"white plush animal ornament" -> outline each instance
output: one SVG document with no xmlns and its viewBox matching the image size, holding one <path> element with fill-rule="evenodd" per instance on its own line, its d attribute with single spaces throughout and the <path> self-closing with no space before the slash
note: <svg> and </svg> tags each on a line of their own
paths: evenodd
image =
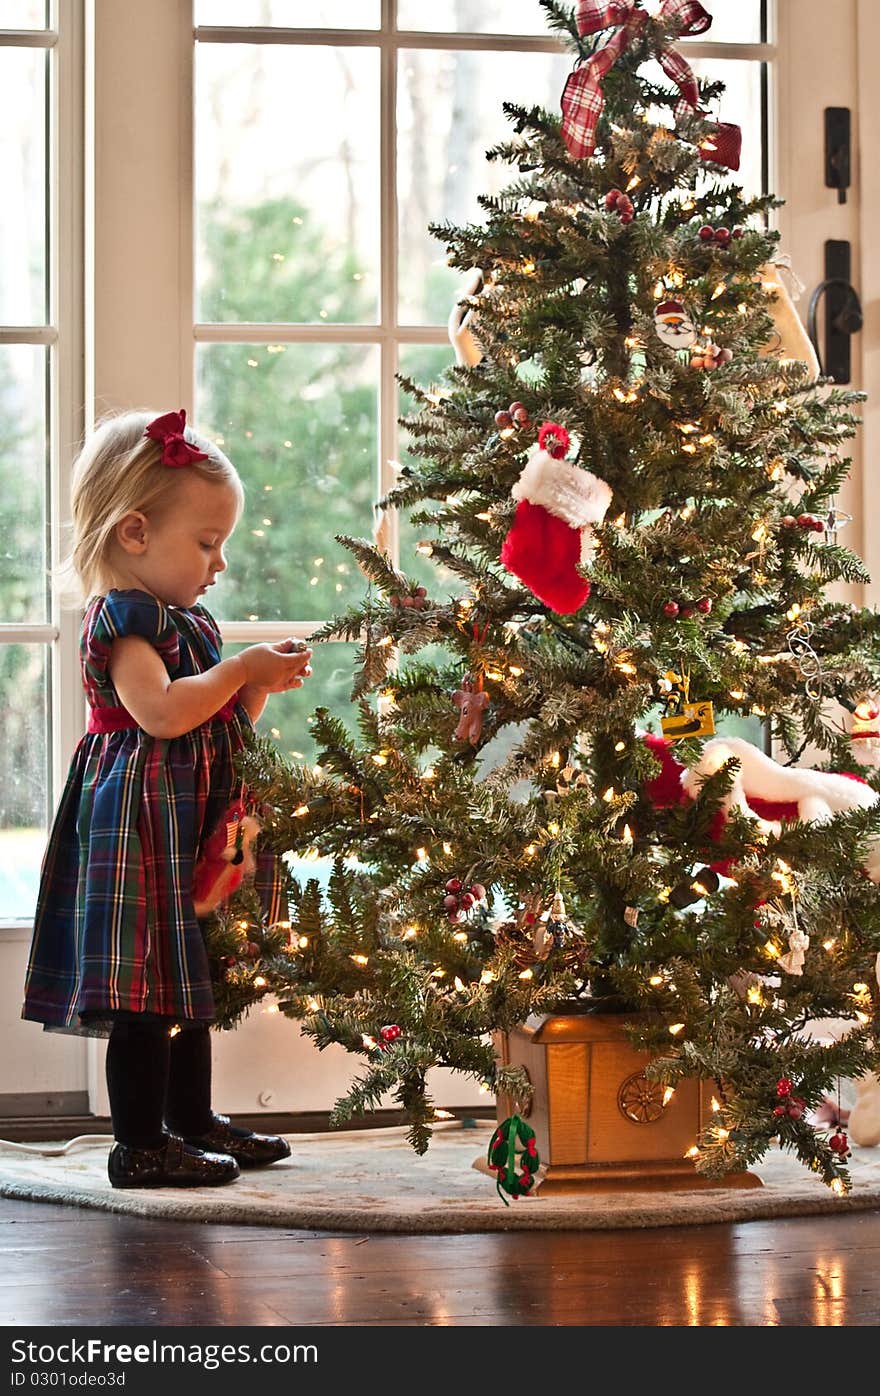
<svg viewBox="0 0 880 1396">
<path fill-rule="evenodd" d="M 765 290 L 775 298 L 767 304 L 767 310 L 773 320 L 775 332 L 770 341 L 759 350 L 763 357 L 772 354 L 805 362 L 812 377 L 818 378 L 822 371 L 815 348 L 795 307 L 795 301 L 805 289 L 790 267 L 790 258 L 784 256 L 775 262 L 768 263 L 761 268 L 759 277 Z"/>
<path fill-rule="evenodd" d="M 460 366 L 473 367 L 480 363 L 483 357 L 483 351 L 474 334 L 476 315 L 474 308 L 462 303 L 464 298 L 477 296 L 483 288 L 484 279 L 482 271 L 478 268 L 472 268 L 460 292 L 462 299 L 456 301 L 450 314 L 447 327 L 449 339 L 455 353 L 456 363 Z"/>
<path fill-rule="evenodd" d="M 853 1142 L 860 1147 L 873 1147 L 880 1144 L 880 1077 L 873 1073 L 867 1073 L 855 1081 L 856 1100 L 851 1110 L 848 1123 L 848 1132 Z"/>
<path fill-rule="evenodd" d="M 707 742 L 697 763 L 681 775 L 682 788 L 690 798 L 696 798 L 705 778 L 715 773 L 728 761 L 734 758 L 741 764 L 722 807 L 726 813 L 735 808 L 748 817 L 756 819 L 767 832 L 778 834 L 784 819 L 819 823 L 826 822 L 838 814 L 855 809 L 872 807 L 880 801 L 880 795 L 865 782 L 851 776 L 785 767 L 742 738 L 716 738 Z M 880 882 L 880 836 L 871 838 L 871 848 L 864 869 L 872 881 Z"/>
</svg>

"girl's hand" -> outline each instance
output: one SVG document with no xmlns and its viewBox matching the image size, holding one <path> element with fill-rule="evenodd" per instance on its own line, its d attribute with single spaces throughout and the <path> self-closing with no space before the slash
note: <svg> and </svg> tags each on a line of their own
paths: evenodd
<svg viewBox="0 0 880 1396">
<path fill-rule="evenodd" d="M 293 640 L 285 640 L 272 645 L 267 643 L 250 646 L 239 653 L 245 675 L 246 686 L 254 690 L 259 689 L 266 693 L 278 693 L 301 687 L 304 679 L 312 673 L 309 663 L 312 653 L 309 647 L 292 649 L 300 643 Z"/>
</svg>

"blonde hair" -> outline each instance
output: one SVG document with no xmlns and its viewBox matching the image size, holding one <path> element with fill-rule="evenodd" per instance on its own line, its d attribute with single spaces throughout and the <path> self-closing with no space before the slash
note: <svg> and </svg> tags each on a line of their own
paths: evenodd
<svg viewBox="0 0 880 1396">
<path fill-rule="evenodd" d="M 240 514 L 244 499 L 243 487 L 234 466 L 216 445 L 186 426 L 185 439 L 209 457 L 178 469 L 162 464 L 162 444 L 144 435 L 147 427 L 160 413 L 132 411 L 104 418 L 82 448 L 73 465 L 71 502 L 73 525 L 72 547 L 57 573 L 61 592 L 81 599 L 107 591 L 112 583 L 109 555 L 117 524 L 128 514 L 138 511 L 148 515 L 164 507 L 191 471 L 209 482 L 230 485 L 238 496 Z"/>
</svg>

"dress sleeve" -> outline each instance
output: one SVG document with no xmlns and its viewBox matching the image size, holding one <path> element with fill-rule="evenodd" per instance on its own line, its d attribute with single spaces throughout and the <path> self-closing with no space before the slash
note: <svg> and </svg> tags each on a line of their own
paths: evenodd
<svg viewBox="0 0 880 1396">
<path fill-rule="evenodd" d="M 138 636 L 152 644 L 162 658 L 170 674 L 174 675 L 180 664 L 179 633 L 167 608 L 150 594 L 136 590 L 114 591 L 93 604 L 85 618 L 82 643 L 82 657 L 87 676 L 97 689 L 113 689 L 108 672 L 108 663 L 113 640 L 129 636 Z"/>
<path fill-rule="evenodd" d="M 192 608 L 192 615 L 196 617 L 203 635 L 216 651 L 218 662 L 221 655 L 223 643 L 220 628 L 216 620 L 204 605 L 199 604 Z"/>
</svg>

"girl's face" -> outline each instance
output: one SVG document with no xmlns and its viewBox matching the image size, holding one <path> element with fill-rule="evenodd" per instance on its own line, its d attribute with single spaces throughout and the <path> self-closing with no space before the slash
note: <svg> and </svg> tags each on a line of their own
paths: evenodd
<svg viewBox="0 0 880 1396">
<path fill-rule="evenodd" d="M 118 525 L 117 538 L 121 565 L 113 570 L 122 574 L 125 584 L 148 591 L 167 604 L 190 608 L 201 598 L 227 565 L 223 549 L 238 520 L 239 499 L 232 485 L 213 483 L 189 470 L 170 500 L 157 512 L 150 515 L 131 513 Z"/>
</svg>

